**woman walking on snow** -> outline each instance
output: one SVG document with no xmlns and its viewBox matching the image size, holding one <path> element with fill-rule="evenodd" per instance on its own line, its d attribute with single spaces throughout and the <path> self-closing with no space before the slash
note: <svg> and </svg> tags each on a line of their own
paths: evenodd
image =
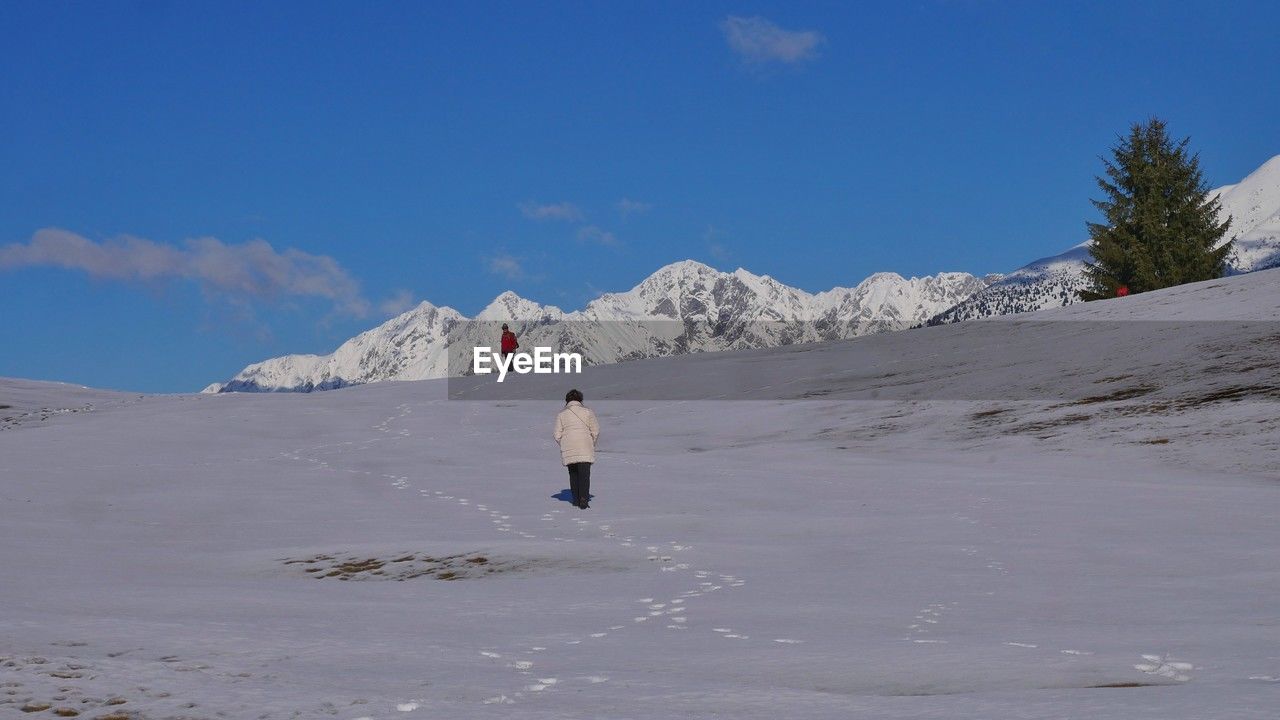
<svg viewBox="0 0 1280 720">
<path fill-rule="evenodd" d="M 582 404 L 583 395 L 578 389 L 572 389 L 565 395 L 566 406 L 557 416 L 553 435 L 561 450 L 562 462 L 568 468 L 573 504 L 580 509 L 587 509 L 589 500 L 590 470 L 595 458 L 595 447 L 599 434 L 599 428 L 595 414 Z"/>
</svg>

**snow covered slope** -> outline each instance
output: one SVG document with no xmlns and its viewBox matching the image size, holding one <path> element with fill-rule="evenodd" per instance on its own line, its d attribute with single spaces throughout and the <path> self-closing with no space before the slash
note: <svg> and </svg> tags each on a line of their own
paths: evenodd
<svg viewBox="0 0 1280 720">
<path fill-rule="evenodd" d="M 1159 439 L 1162 432 L 1181 439 L 1167 451 L 1181 454 L 1199 446 L 1217 448 L 1216 461 L 1280 476 L 1280 438 L 1258 445 L 1255 422 L 1280 433 L 1280 269 L 1260 271 L 1128 297 L 985 320 L 862 337 L 847 341 L 740 352 L 692 355 L 589 368 L 580 376 L 547 375 L 510 377 L 500 385 L 489 376 L 449 380 L 450 398 L 481 401 L 554 400 L 572 385 L 591 397 L 613 400 L 684 402 L 703 400 L 888 400 L 925 403 L 944 401 L 978 404 L 977 415 L 943 423 L 931 414 L 913 415 L 878 427 L 876 432 L 854 429 L 853 436 L 883 435 L 886 440 L 901 430 L 948 445 L 992 432 L 1050 440 L 1071 451 L 1105 425 L 1110 435 Z M 1252 410 L 1241 414 L 1237 401 L 1248 401 Z"/>
<path fill-rule="evenodd" d="M 1089 258 L 1088 241 L 1061 254 L 1034 261 L 931 319 L 929 324 L 939 324 L 1062 306 L 1074 303 L 1085 286 L 1084 267 Z M 1238 184 L 1224 186 L 1213 191 L 1222 202 L 1222 214 L 1233 219 L 1227 236 L 1237 238 L 1228 260 L 1229 272 L 1234 274 L 1280 266 L 1280 156 L 1275 156 Z"/>
<path fill-rule="evenodd" d="M 1280 359 L 1277 354 L 1280 276 L 1270 271 L 1027 316 L 876 335 L 821 345 L 681 356 L 590 368 L 578 379 L 603 426 L 590 511 L 564 503 L 565 477 L 549 430 L 559 399 L 510 400 L 521 384 L 464 380 L 366 384 L 337 393 L 233 394 L 133 398 L 0 431 L 0 717 L 50 717 L 62 709 L 90 717 L 464 719 L 875 718 L 1166 720 L 1272 718 L 1280 679 L 1275 599 L 1280 593 Z M 81 408 L 85 390 L 0 379 L 0 402 L 31 408 Z M 684 403 L 644 398 L 663 383 L 686 394 Z M 457 383 L 473 383 L 475 402 L 444 399 Z M 691 401 L 713 390 L 762 401 Z"/>
<path fill-rule="evenodd" d="M 905 279 L 893 273 L 877 273 L 854 288 L 839 288 L 813 295 L 741 269 L 727 274 L 692 260 L 665 266 L 628 292 L 605 294 L 572 314 L 524 299 L 511 292 L 502 293 L 471 322 L 455 311 L 426 303 L 344 343 L 332 356 L 292 355 L 251 365 L 227 382 L 210 385 L 205 392 L 254 391 L 315 391 L 384 380 L 413 380 L 442 377 L 451 374 L 446 346 L 453 340 L 459 347 L 494 346 L 498 332 L 496 322 L 511 321 L 524 347 L 547 346 L 581 352 L 591 364 L 702 351 L 775 346 L 797 342 L 836 339 L 910 327 L 984 288 L 984 281 L 963 273 L 943 273 L 931 277 Z"/>
<path fill-rule="evenodd" d="M 51 423 L 58 424 L 64 417 L 129 404 L 141 400 L 144 396 L 94 389 L 72 384 L 28 380 L 0 377 L 0 431 Z"/>
</svg>

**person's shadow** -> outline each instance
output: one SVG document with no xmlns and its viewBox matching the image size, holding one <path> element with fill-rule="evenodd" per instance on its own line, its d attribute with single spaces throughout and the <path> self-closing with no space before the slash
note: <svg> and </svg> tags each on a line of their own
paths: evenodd
<svg viewBox="0 0 1280 720">
<path fill-rule="evenodd" d="M 551 496 L 554 499 L 572 504 L 573 498 L 571 488 L 566 488 L 558 493 Z M 588 493 L 588 501 L 594 498 L 593 494 Z"/>
</svg>

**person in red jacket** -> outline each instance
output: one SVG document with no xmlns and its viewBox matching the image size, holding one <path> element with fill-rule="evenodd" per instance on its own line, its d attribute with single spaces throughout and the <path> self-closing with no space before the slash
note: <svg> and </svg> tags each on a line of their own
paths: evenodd
<svg viewBox="0 0 1280 720">
<path fill-rule="evenodd" d="M 514 352 L 520 346 L 514 333 L 510 331 L 508 326 L 505 322 L 502 326 L 502 331 L 500 349 L 500 359 L 505 359 L 506 356 Z"/>
</svg>

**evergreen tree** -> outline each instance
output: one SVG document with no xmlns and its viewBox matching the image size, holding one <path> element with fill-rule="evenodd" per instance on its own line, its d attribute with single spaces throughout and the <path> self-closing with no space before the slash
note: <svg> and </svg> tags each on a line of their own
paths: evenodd
<svg viewBox="0 0 1280 720">
<path fill-rule="evenodd" d="M 1230 226 L 1231 217 L 1219 222 L 1220 202 L 1210 197 L 1199 167 L 1198 156 L 1188 152 L 1189 137 L 1177 142 L 1170 141 L 1163 121 L 1153 118 L 1144 124 L 1133 124 L 1129 134 L 1112 149 L 1113 160 L 1104 160 L 1106 177 L 1096 179 L 1106 198 L 1092 201 L 1105 217 L 1105 223 L 1088 223 L 1093 261 L 1086 266 L 1086 277 L 1090 285 L 1080 293 L 1083 300 L 1116 297 L 1118 293 L 1136 293 L 1223 276 L 1231 241 L 1218 246 Z"/>
</svg>

